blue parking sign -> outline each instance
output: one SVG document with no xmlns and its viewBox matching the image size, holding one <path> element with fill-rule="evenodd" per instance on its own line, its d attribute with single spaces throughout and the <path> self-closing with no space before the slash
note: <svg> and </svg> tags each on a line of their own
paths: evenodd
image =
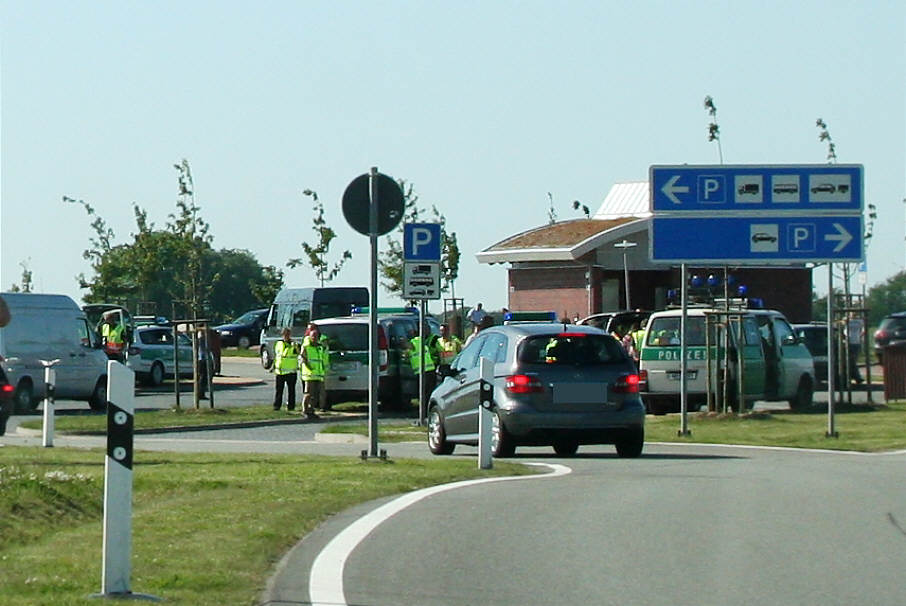
<svg viewBox="0 0 906 606">
<path fill-rule="evenodd" d="M 441 225 L 437 223 L 405 223 L 404 228 L 403 249 L 404 261 L 430 261 L 439 262 L 441 258 Z"/>
</svg>

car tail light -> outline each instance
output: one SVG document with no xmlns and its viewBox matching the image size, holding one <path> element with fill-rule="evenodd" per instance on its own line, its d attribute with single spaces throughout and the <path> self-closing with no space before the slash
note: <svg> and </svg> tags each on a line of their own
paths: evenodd
<svg viewBox="0 0 906 606">
<path fill-rule="evenodd" d="M 644 369 L 639 371 L 638 378 L 638 391 L 648 391 L 648 371 Z"/>
<path fill-rule="evenodd" d="M 875 332 L 874 336 L 874 340 L 882 340 L 882 341 L 888 338 L 889 337 L 888 333 L 884 330 L 880 329 Z"/>
<path fill-rule="evenodd" d="M 630 374 L 619 377 L 613 385 L 612 392 L 625 394 L 630 393 L 638 393 L 640 385 L 640 377 L 636 374 Z"/>
<path fill-rule="evenodd" d="M 507 392 L 515 394 L 538 393 L 543 391 L 543 385 L 540 379 L 536 375 L 520 374 L 507 376 L 505 380 L 505 388 Z"/>
<path fill-rule="evenodd" d="M 389 364 L 388 341 L 383 326 L 378 326 L 378 337 L 379 359 L 379 367 L 381 371 L 388 370 Z"/>
<path fill-rule="evenodd" d="M 13 385 L 9 384 L 5 384 L 1 386 L 0 387 L 0 393 L 7 394 L 11 394 L 15 391 L 15 387 Z"/>
</svg>

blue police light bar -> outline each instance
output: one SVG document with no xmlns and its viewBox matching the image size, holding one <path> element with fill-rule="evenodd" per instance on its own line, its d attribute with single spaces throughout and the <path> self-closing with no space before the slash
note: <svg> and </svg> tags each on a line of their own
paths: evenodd
<svg viewBox="0 0 906 606">
<path fill-rule="evenodd" d="M 557 321 L 556 312 L 552 311 L 547 312 L 507 312 L 504 316 L 504 324 L 538 322 L 544 322 L 553 323 Z"/>
</svg>

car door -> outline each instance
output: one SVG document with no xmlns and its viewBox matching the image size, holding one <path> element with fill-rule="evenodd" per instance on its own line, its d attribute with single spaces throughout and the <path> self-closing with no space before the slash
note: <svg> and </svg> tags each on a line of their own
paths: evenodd
<svg viewBox="0 0 906 606">
<path fill-rule="evenodd" d="M 488 338 L 488 334 L 479 334 L 454 360 L 451 367 L 454 371 L 453 375 L 445 378 L 440 395 L 443 399 L 442 411 L 447 433 L 451 438 L 458 437 L 462 438 L 477 433 L 477 426 L 473 429 L 473 417 L 477 403 L 477 394 L 479 375 L 479 356 L 482 347 Z M 469 396 L 474 393 L 474 398 Z"/>
<path fill-rule="evenodd" d="M 797 338 L 790 324 L 783 317 L 773 317 L 773 323 L 777 341 L 780 347 L 780 368 L 779 372 L 781 389 L 778 395 L 782 400 L 791 398 L 796 394 L 800 378 L 806 374 L 810 374 L 814 379 L 814 366 L 811 355 L 805 345 Z"/>
</svg>

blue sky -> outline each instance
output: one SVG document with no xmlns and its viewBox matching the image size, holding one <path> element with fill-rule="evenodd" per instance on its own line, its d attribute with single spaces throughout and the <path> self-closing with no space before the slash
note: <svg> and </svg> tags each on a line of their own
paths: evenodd
<svg viewBox="0 0 906 606">
<path fill-rule="evenodd" d="M 0 253 L 0 287 L 19 282 L 24 262 L 32 272 L 37 290 L 81 296 L 74 276 L 91 268 L 81 255 L 93 233 L 83 208 L 61 202 L 64 195 L 90 202 L 124 243 L 135 229 L 132 202 L 142 207 L 160 228 L 175 209 L 177 182 L 173 163 L 190 160 L 197 199 L 218 248 L 246 248 L 263 264 L 281 266 L 301 253 L 301 241 L 313 242 L 311 200 L 300 193 L 307 188 L 317 191 L 338 234 L 333 251 L 350 250 L 355 257 L 333 284 L 368 284 L 368 239 L 346 226 L 339 203 L 347 183 L 372 167 L 412 183 L 424 206 L 436 205 L 458 237 L 464 258 L 455 294 L 494 310 L 506 304 L 506 268 L 478 264 L 473 255 L 505 237 L 546 223 L 550 192 L 561 219 L 577 217 L 570 204 L 576 198 L 596 210 L 613 182 L 645 180 L 651 164 L 718 164 L 717 146 L 707 140 L 706 94 L 715 100 L 725 163 L 736 164 L 823 163 L 827 152 L 814 121 L 823 117 L 835 142 L 838 162 L 865 165 L 865 200 L 878 206 L 878 219 L 867 253 L 869 286 L 903 270 L 906 257 L 906 5 L 902 2 L 360 2 L 62 2 L 6 0 L 0 7 Z M 315 284 L 310 268 L 285 269 L 288 286 Z M 815 286 L 827 288 L 819 270 Z"/>
</svg>

